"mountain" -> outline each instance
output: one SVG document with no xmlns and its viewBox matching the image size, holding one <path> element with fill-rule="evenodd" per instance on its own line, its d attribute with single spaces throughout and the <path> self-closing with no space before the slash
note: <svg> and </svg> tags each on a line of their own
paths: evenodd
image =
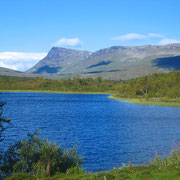
<svg viewBox="0 0 180 180">
<path fill-rule="evenodd" d="M 90 54 L 90 52 L 86 51 L 81 51 L 72 49 L 68 49 L 64 48 L 53 47 L 49 52 L 45 58 L 43 59 L 32 68 L 26 72 L 40 74 L 59 74 L 76 73 L 79 71 L 78 65 L 83 64 L 87 57 L 88 58 Z"/>
<path fill-rule="evenodd" d="M 49 54 L 26 73 L 42 74 L 46 75 L 51 74 L 62 77 L 79 75 L 82 77 L 94 77 L 101 76 L 105 78 L 114 79 L 127 79 L 153 73 L 169 72 L 171 71 L 180 70 L 180 44 L 170 44 L 166 45 L 162 45 L 130 46 L 115 46 L 94 52 L 85 51 L 54 47 L 47 53 Z"/>
<path fill-rule="evenodd" d="M 14 70 L 7 68 L 0 67 L 0 75 L 6 75 L 17 74 L 21 74 L 22 72 Z"/>
<path fill-rule="evenodd" d="M 44 75 L 40 74 L 33 74 L 24 72 L 18 71 L 12 69 L 0 67 L 0 76 L 7 76 L 22 77 L 33 77 L 31 78 L 36 77 L 41 77 L 49 79 L 58 79 L 59 77 L 59 76 L 48 74 Z"/>
</svg>

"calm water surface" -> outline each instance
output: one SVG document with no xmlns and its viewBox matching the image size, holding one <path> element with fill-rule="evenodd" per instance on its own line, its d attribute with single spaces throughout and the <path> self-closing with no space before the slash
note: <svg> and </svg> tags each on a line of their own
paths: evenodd
<svg viewBox="0 0 180 180">
<path fill-rule="evenodd" d="M 5 147 L 7 143 L 26 137 L 28 132 L 33 132 L 36 130 L 41 130 L 41 136 L 46 138 L 50 141 L 54 141 L 58 144 L 69 147 L 77 143 L 79 153 L 83 156 L 85 161 L 83 167 L 90 171 L 96 171 L 109 170 L 115 167 L 120 167 L 124 163 L 128 164 L 129 159 L 133 165 L 142 164 L 147 164 L 149 159 L 153 159 L 156 149 L 161 157 L 169 153 L 171 148 L 175 145 L 176 142 L 180 142 L 180 108 L 142 105 L 137 105 L 129 103 L 116 101 L 108 98 L 108 95 L 101 95 L 65 94 L 31 93 L 0 93 L 0 100 L 7 102 L 3 113 L 5 117 L 10 117 L 12 123 L 11 128 L 7 129 L 4 134 L 6 138 Z"/>
</svg>

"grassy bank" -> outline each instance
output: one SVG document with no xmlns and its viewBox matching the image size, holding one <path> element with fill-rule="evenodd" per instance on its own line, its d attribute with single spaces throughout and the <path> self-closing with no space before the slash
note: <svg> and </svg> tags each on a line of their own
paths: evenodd
<svg viewBox="0 0 180 180">
<path fill-rule="evenodd" d="M 26 174 L 15 174 L 9 178 L 6 179 L 9 180 L 58 180 L 180 180 L 180 169 L 179 167 L 165 168 L 158 168 L 153 165 L 149 165 L 151 166 L 145 166 L 129 167 L 125 167 L 118 169 L 114 169 L 111 171 L 109 171 L 94 173 L 87 174 L 86 172 L 82 170 L 77 168 L 71 169 L 65 174 L 61 173 L 57 173 L 55 176 L 51 177 L 43 177 L 33 176 Z"/>
<path fill-rule="evenodd" d="M 112 92 L 90 92 L 86 91 L 88 92 L 82 91 L 83 92 L 79 91 L 60 91 L 46 90 L 0 90 L 0 92 L 31 92 L 46 93 L 53 93 L 68 94 L 112 94 Z"/>
<path fill-rule="evenodd" d="M 180 100 L 178 99 L 179 100 L 169 99 L 167 100 L 159 98 L 152 98 L 148 99 L 138 98 L 120 98 L 113 96 L 109 96 L 109 98 L 115 99 L 121 101 L 123 101 L 135 104 L 150 105 L 165 106 L 180 107 Z"/>
</svg>

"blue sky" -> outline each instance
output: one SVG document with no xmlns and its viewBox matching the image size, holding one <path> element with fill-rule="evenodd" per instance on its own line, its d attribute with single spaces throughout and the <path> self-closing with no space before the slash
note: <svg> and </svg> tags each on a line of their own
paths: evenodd
<svg viewBox="0 0 180 180">
<path fill-rule="evenodd" d="M 96 0 L 0 0 L 0 66 L 2 66 L 20 70 L 26 70 L 40 59 L 45 56 L 48 51 L 54 46 L 73 48 L 93 51 L 111 46 L 122 45 L 135 45 L 158 44 L 165 44 L 169 43 L 180 42 L 180 16 L 179 14 L 180 0 Z"/>
</svg>

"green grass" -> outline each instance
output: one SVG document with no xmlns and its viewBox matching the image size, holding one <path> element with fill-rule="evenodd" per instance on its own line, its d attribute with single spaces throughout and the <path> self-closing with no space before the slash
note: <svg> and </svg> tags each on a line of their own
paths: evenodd
<svg viewBox="0 0 180 180">
<path fill-rule="evenodd" d="M 135 104 L 150 105 L 165 106 L 180 107 L 180 101 L 179 99 L 175 100 L 174 99 L 170 99 L 166 100 L 168 99 L 154 98 L 149 99 L 135 98 L 120 98 L 113 96 L 109 96 L 109 98 L 115 99 L 121 101 L 123 101 Z"/>
<path fill-rule="evenodd" d="M 26 179 L 33 180 L 180 180 L 180 167 L 166 168 L 160 168 L 160 169 L 155 166 L 151 165 L 147 166 L 141 166 L 129 167 L 125 167 L 118 169 L 114 169 L 111 171 L 107 171 L 87 174 L 85 171 L 77 169 L 68 171 L 66 174 L 61 173 L 57 173 L 55 176 L 51 177 L 43 177 L 31 176 L 27 174 L 15 174 L 9 178 L 6 179 L 9 180 L 22 180 Z"/>
</svg>

